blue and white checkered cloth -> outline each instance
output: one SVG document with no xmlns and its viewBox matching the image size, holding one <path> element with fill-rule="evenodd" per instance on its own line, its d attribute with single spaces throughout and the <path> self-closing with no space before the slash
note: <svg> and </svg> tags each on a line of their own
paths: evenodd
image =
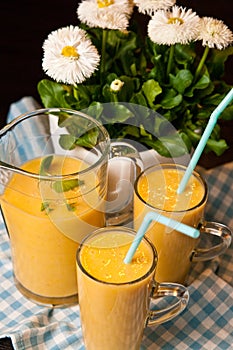
<svg viewBox="0 0 233 350">
<path fill-rule="evenodd" d="M 191 285 L 189 285 L 190 301 L 186 310 L 178 317 L 171 321 L 155 327 L 146 328 L 141 348 L 151 350 L 160 349 L 171 350 L 175 349 L 182 350 L 190 349 L 215 350 L 228 350 L 233 349 L 233 244 L 224 254 L 210 263 L 199 263 L 194 266 L 190 276 Z M 67 308 L 50 308 L 37 305 L 24 298 L 16 288 L 13 280 L 11 256 L 9 240 L 2 218 L 0 218 L 0 350 L 1 348 L 1 338 L 10 337 L 15 349 L 20 350 L 28 349 L 39 350 L 78 350 L 85 349 L 83 344 L 78 305 Z M 221 222 L 233 229 L 233 162 L 231 162 L 207 171 L 203 169 L 197 169 L 204 175 L 210 190 L 208 203 L 206 209 L 206 219 Z M 38 108 L 36 102 L 29 96 L 11 106 L 9 116 L 10 120 L 27 111 Z"/>
</svg>

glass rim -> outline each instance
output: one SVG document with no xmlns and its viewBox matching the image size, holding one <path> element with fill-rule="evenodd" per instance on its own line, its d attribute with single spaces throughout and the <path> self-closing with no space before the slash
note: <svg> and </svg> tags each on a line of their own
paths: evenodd
<svg viewBox="0 0 233 350">
<path fill-rule="evenodd" d="M 151 250 L 153 255 L 151 266 L 149 267 L 147 272 L 145 273 L 140 277 L 131 281 L 125 282 L 112 282 L 104 281 L 95 277 L 88 272 L 83 266 L 80 257 L 82 249 L 85 245 L 86 241 L 95 236 L 99 235 L 104 232 L 109 231 L 122 231 L 126 232 L 131 235 L 134 236 L 136 235 L 136 231 L 127 227 L 118 226 L 114 226 L 112 227 L 106 227 L 100 228 L 92 232 L 85 237 L 81 243 L 77 251 L 76 256 L 76 261 L 79 268 L 85 275 L 94 281 L 102 284 L 116 286 L 124 286 L 139 283 L 139 282 L 144 280 L 152 274 L 155 270 L 157 265 L 158 255 L 156 249 L 152 243 L 149 238 L 144 236 L 142 240 L 146 242 L 148 246 Z"/>
<path fill-rule="evenodd" d="M 171 168 L 177 168 L 182 170 L 185 171 L 187 167 L 183 165 L 174 163 L 160 163 L 162 164 L 158 164 L 150 166 L 143 170 L 138 176 L 135 181 L 134 186 L 134 191 L 139 200 L 143 202 L 146 206 L 153 210 L 155 210 L 158 212 L 163 213 L 161 212 L 172 214 L 179 214 L 192 211 L 201 206 L 207 201 L 208 193 L 208 187 L 206 182 L 202 176 L 196 171 L 194 170 L 192 173 L 193 176 L 201 182 L 204 188 L 204 193 L 202 199 L 195 205 L 190 208 L 181 210 L 167 210 L 159 208 L 156 207 L 149 203 L 144 199 L 142 197 L 139 193 L 138 190 L 138 184 L 142 176 L 147 175 L 145 174 L 149 171 L 150 172 L 154 169 L 158 169 L 159 171 L 162 167 L 162 169 L 166 167 Z"/>
</svg>

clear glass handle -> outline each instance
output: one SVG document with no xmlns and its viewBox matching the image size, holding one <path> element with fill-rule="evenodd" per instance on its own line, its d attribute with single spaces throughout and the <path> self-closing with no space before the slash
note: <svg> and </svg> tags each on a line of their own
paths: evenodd
<svg viewBox="0 0 233 350">
<path fill-rule="evenodd" d="M 172 303 L 168 302 L 168 306 L 154 310 L 150 310 L 149 314 L 147 318 L 146 326 L 156 325 L 168 321 L 172 319 L 178 315 L 185 309 L 188 304 L 189 298 L 189 294 L 188 289 L 184 286 L 180 284 L 166 282 L 162 283 L 155 283 L 154 287 L 153 285 L 151 300 L 153 302 L 155 302 L 162 298 L 168 297 L 172 297 L 171 299 L 176 301 Z M 170 298 L 169 299 L 171 302 Z"/>
<path fill-rule="evenodd" d="M 201 224 L 203 225 L 200 227 L 201 239 L 204 241 L 203 248 L 201 246 L 196 248 L 193 253 L 191 257 L 191 261 L 193 262 L 206 261 L 214 258 L 225 252 L 230 245 L 232 240 L 232 233 L 230 229 L 225 225 L 220 223 L 214 222 L 209 222 L 207 221 Z"/>
<path fill-rule="evenodd" d="M 107 225 L 125 225 L 132 222 L 134 182 L 136 178 L 143 169 L 143 164 L 139 153 L 135 147 L 129 143 L 125 142 L 115 141 L 111 142 L 110 153 L 110 159 L 108 165 L 108 190 L 106 212 L 106 221 Z"/>
</svg>

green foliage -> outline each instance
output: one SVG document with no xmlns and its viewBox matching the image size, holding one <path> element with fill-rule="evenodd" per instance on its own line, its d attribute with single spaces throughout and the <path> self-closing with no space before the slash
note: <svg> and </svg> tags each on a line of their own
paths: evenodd
<svg viewBox="0 0 233 350">
<path fill-rule="evenodd" d="M 190 151 L 191 147 L 195 147 L 199 140 L 212 112 L 232 87 L 223 81 L 224 67 L 227 58 L 233 54 L 232 46 L 222 51 L 216 50 L 209 51 L 207 59 L 201 68 L 200 73 L 196 76 L 196 70 L 200 61 L 204 48 L 195 43 L 185 45 L 175 44 L 170 72 L 167 68 L 171 47 L 158 45 L 145 38 L 135 31 L 122 32 L 115 30 L 103 30 L 99 28 L 92 28 L 82 25 L 101 54 L 104 64 L 100 65 L 99 70 L 89 79 L 82 84 L 74 86 L 61 84 L 45 79 L 39 82 L 38 89 L 44 107 L 62 107 L 85 111 L 105 125 L 112 138 L 122 138 L 127 137 L 140 142 L 149 147 L 153 148 L 163 156 L 182 155 Z M 94 144 L 97 137 L 94 130 L 88 132 L 80 141 L 75 132 L 78 126 L 72 127 L 70 120 L 66 126 L 71 134 L 61 137 L 60 144 L 66 149 L 71 149 L 81 142 L 86 148 Z M 137 114 L 133 105 L 139 105 L 160 114 L 176 128 L 177 132 L 164 135 L 157 119 L 150 112 L 143 114 L 143 118 Z M 219 156 L 228 148 L 226 142 L 220 138 L 220 132 L 217 124 L 205 148 L 206 152 L 213 151 Z M 233 105 L 231 104 L 224 111 L 220 117 L 227 120 L 233 119 Z M 115 78 L 125 83 L 119 92 L 111 91 L 111 84 Z M 102 49 L 103 32 L 106 39 L 104 53 Z M 106 103 L 113 103 L 112 107 L 105 108 Z M 182 140 L 183 146 L 178 140 Z"/>
</svg>

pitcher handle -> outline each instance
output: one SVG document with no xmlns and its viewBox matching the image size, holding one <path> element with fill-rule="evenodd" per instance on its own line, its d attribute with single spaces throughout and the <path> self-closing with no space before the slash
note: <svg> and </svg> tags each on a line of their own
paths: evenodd
<svg viewBox="0 0 233 350">
<path fill-rule="evenodd" d="M 127 142 L 119 141 L 112 141 L 110 148 L 110 158 L 108 164 L 108 191 L 106 207 L 106 222 L 107 226 L 112 225 L 125 225 L 133 221 L 133 201 L 134 183 L 136 178 L 143 169 L 143 164 L 139 152 L 134 146 Z"/>
<path fill-rule="evenodd" d="M 168 321 L 172 319 L 181 313 L 185 309 L 188 304 L 189 300 L 189 294 L 188 289 L 184 286 L 180 284 L 167 282 L 161 283 L 154 282 L 154 285 L 152 289 L 152 293 L 151 300 L 156 300 L 160 298 L 169 297 L 173 297 L 177 299 L 176 302 L 164 308 L 157 310 L 150 310 L 148 317 L 147 316 L 146 326 L 157 325 Z"/>
<path fill-rule="evenodd" d="M 232 240 L 232 232 L 229 227 L 223 224 L 216 222 L 210 222 L 206 221 L 201 225 L 200 230 L 200 234 L 205 236 L 208 240 L 208 236 L 213 236 L 211 235 L 217 236 L 221 239 L 220 243 L 207 248 L 199 248 L 197 247 L 193 252 L 191 259 L 192 262 L 197 262 L 210 260 L 220 255 L 221 254 L 223 254 L 230 245 Z"/>
</svg>

